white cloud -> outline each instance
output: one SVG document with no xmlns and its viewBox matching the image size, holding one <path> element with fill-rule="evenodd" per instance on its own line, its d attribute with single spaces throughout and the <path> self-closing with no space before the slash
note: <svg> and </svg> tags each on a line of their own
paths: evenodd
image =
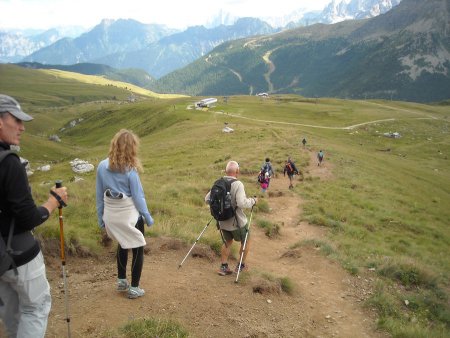
<svg viewBox="0 0 450 338">
<path fill-rule="evenodd" d="M 71 25 L 91 27 L 97 24 L 104 18 L 114 19 L 123 18 L 132 18 L 143 23 L 154 23 L 165 24 L 170 27 L 178 28 L 203 24 L 221 9 L 236 16 L 244 16 L 261 17 L 286 15 L 295 10 L 303 8 L 312 9 L 321 9 L 332 0 L 281 0 L 277 1 L 257 0 L 163 0 L 156 3 L 145 0 L 76 0 L 0 0 L 0 12 L 2 13 L 0 21 L 0 28 L 37 28 L 44 29 L 57 26 L 67 26 Z"/>
</svg>

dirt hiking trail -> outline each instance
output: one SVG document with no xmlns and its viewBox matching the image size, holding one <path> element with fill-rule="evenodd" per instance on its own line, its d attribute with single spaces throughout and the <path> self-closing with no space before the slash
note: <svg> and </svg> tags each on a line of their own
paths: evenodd
<svg viewBox="0 0 450 338">
<path fill-rule="evenodd" d="M 116 291 L 115 243 L 108 248 L 108 255 L 96 258 L 67 258 L 69 304 L 72 337 L 113 337 L 107 334 L 133 319 L 146 317 L 172 319 L 178 322 L 190 332 L 192 337 L 356 337 L 387 337 L 375 329 L 375 315 L 361 305 L 370 293 L 370 280 L 349 275 L 335 262 L 325 257 L 315 247 L 307 246 L 291 250 L 291 245 L 306 239 L 325 239 L 326 230 L 300 221 L 302 201 L 296 193 L 289 190 L 287 177 L 279 176 L 272 179 L 265 197 L 271 210 L 266 219 L 281 226 L 279 237 L 270 240 L 252 221 L 251 230 L 251 245 L 247 261 L 250 271 L 241 273 L 238 283 L 234 283 L 236 275 L 222 277 L 216 273 L 221 260 L 206 246 L 198 244 L 179 270 L 178 266 L 192 245 L 168 238 L 149 238 L 140 286 L 146 291 L 145 296 L 134 300 L 127 299 L 125 295 Z M 46 337 L 65 337 L 67 332 L 60 261 L 56 258 L 47 258 L 47 272 L 52 288 L 53 303 Z M 326 160 L 318 167 L 314 152 L 310 151 L 310 166 L 305 170 L 305 176 L 319 177 L 326 184 L 326 179 L 332 179 L 330 163 Z M 267 284 L 261 277 L 262 272 L 277 278 L 288 277 L 296 287 L 290 296 Z M 296 179 L 294 190 L 301 189 L 302 182 Z M 233 268 L 236 264 L 236 258 L 229 262 Z M 210 226 L 206 231 L 216 231 L 215 226 Z"/>
</svg>

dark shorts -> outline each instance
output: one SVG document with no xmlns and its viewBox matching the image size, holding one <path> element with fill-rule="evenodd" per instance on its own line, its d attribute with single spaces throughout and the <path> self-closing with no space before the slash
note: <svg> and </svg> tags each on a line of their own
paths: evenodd
<svg viewBox="0 0 450 338">
<path fill-rule="evenodd" d="M 247 226 L 247 225 L 244 227 L 242 227 L 232 231 L 222 230 L 221 229 L 225 241 L 236 240 L 234 241 L 243 242 L 245 239 L 246 234 L 248 230 L 248 233 L 247 240 L 248 240 L 250 236 L 250 232 Z"/>
</svg>

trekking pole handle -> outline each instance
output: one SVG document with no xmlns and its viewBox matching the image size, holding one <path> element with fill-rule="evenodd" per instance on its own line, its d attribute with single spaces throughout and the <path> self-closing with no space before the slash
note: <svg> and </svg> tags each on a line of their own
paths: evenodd
<svg viewBox="0 0 450 338">
<path fill-rule="evenodd" d="M 59 204 L 58 208 L 61 209 L 62 207 L 66 207 L 67 205 L 57 193 L 52 190 L 50 190 L 50 194 L 55 197 Z M 61 188 L 62 186 L 62 180 L 56 180 L 55 183 L 55 187 L 57 188 Z"/>
</svg>

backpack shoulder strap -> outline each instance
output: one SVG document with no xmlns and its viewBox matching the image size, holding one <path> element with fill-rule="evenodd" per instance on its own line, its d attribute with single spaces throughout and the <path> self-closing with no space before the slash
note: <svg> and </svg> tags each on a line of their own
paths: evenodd
<svg viewBox="0 0 450 338">
<path fill-rule="evenodd" d="M 231 186 L 232 183 L 238 180 L 236 178 L 228 179 L 224 177 L 221 178 L 226 182 L 227 188 L 227 190 L 230 190 Z"/>
<path fill-rule="evenodd" d="M 230 195 L 231 193 L 231 184 L 238 180 L 235 178 L 231 178 L 233 179 L 225 179 L 225 180 L 227 183 L 227 191 L 230 191 Z M 233 225 L 236 225 L 239 229 L 239 225 L 236 213 L 236 211 L 238 208 L 237 204 L 236 207 L 234 209 L 234 218 Z"/>
<path fill-rule="evenodd" d="M 11 150 L 3 150 L 5 151 L 0 151 L 0 164 L 7 156 L 12 155 L 14 155 L 19 158 L 19 157 L 16 152 L 15 152 Z"/>
</svg>

